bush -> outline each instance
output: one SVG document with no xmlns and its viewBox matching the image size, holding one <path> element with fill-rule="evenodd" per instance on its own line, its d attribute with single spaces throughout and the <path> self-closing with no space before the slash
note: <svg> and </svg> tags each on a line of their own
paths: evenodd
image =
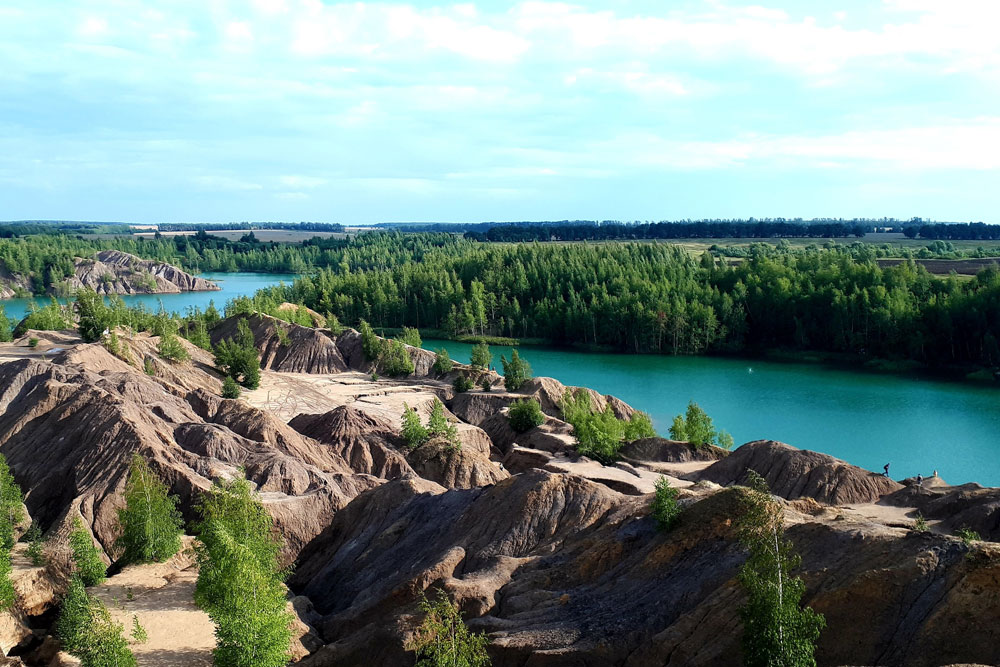
<svg viewBox="0 0 1000 667">
<path fill-rule="evenodd" d="M 974 541 L 980 541 L 981 537 L 978 532 L 974 531 L 969 526 L 964 526 L 956 531 L 955 535 L 957 536 L 968 546 Z"/>
<path fill-rule="evenodd" d="M 503 368 L 505 381 L 505 385 L 508 391 L 516 391 L 522 387 L 526 382 L 532 379 L 532 371 L 529 364 L 521 359 L 517 350 L 512 350 L 512 356 L 509 362 L 501 355 L 501 360 Z"/>
<path fill-rule="evenodd" d="M 521 433 L 525 432 L 544 423 L 545 417 L 541 410 L 538 401 L 534 399 L 515 400 L 508 409 L 508 419 L 510 424 L 514 431 Z"/>
<path fill-rule="evenodd" d="M 226 399 L 238 399 L 241 394 L 241 389 L 239 384 L 230 376 L 226 376 L 222 384 L 222 397 Z"/>
<path fill-rule="evenodd" d="M 165 331 L 160 337 L 158 348 L 158 354 L 163 358 L 172 361 L 182 362 L 190 359 L 190 354 L 174 331 Z"/>
<path fill-rule="evenodd" d="M 455 425 L 448 420 L 444 413 L 444 407 L 440 400 L 435 399 L 433 403 L 427 426 L 427 432 L 430 437 L 443 437 L 454 447 L 459 447 L 460 443 Z"/>
<path fill-rule="evenodd" d="M 187 340 L 201 349 L 208 350 L 212 349 L 211 341 L 205 320 L 199 317 L 187 324 L 184 335 Z"/>
<path fill-rule="evenodd" d="M 436 351 L 435 361 L 432 368 L 435 373 L 442 375 L 448 373 L 453 369 L 454 365 L 447 350 L 443 348 Z"/>
<path fill-rule="evenodd" d="M 651 514 L 661 530 L 669 530 L 676 522 L 680 515 L 682 510 L 677 500 L 678 490 L 670 486 L 669 481 L 662 475 L 655 483 L 655 491 L 651 506 Z"/>
<path fill-rule="evenodd" d="M 374 332 L 371 326 L 365 320 L 361 320 L 359 326 L 359 332 L 361 336 L 362 350 L 367 361 L 373 362 L 378 360 L 382 350 L 382 341 Z"/>
<path fill-rule="evenodd" d="M 424 443 L 429 437 L 429 432 L 422 424 L 420 420 L 419 415 L 404 402 L 404 411 L 402 415 L 403 424 L 402 433 L 403 440 L 408 448 L 414 449 Z"/>
<path fill-rule="evenodd" d="M 37 337 L 31 337 L 28 341 L 28 346 L 33 349 L 36 348 L 40 341 Z"/>
<path fill-rule="evenodd" d="M 471 390 L 474 386 L 472 380 L 464 375 L 458 375 L 453 382 L 453 388 L 458 393 L 463 393 Z"/>
<path fill-rule="evenodd" d="M 137 664 L 124 635 L 124 626 L 114 621 L 104 604 L 86 592 L 84 584 L 78 576 L 72 576 L 68 590 L 61 604 L 60 613 L 55 629 L 64 649 L 72 655 L 79 658 L 83 667 L 133 667 Z"/>
<path fill-rule="evenodd" d="M 156 369 L 154 364 L 152 360 L 148 357 L 144 359 L 143 369 L 145 373 L 149 376 L 156 376 Z"/>
<path fill-rule="evenodd" d="M 913 529 L 916 532 L 928 532 L 929 528 L 925 518 L 922 514 L 918 512 L 915 518 Z"/>
<path fill-rule="evenodd" d="M 290 345 L 290 338 L 287 331 L 284 327 L 279 325 L 275 330 L 276 337 L 278 341 L 280 346 L 284 347 Z"/>
<path fill-rule="evenodd" d="M 21 336 L 28 330 L 65 330 L 73 327 L 73 319 L 67 308 L 59 304 L 54 298 L 50 303 L 43 307 L 38 307 L 33 301 L 29 305 L 29 314 L 15 327 L 14 336 Z"/>
<path fill-rule="evenodd" d="M 422 344 L 422 340 L 418 329 L 410 327 L 404 327 L 397 338 L 402 343 L 415 347 L 420 347 Z"/>
<path fill-rule="evenodd" d="M 492 383 L 488 375 L 484 375 L 481 381 L 480 386 L 483 392 L 490 392 L 492 388 Z"/>
<path fill-rule="evenodd" d="M 560 401 L 560 407 L 564 420 L 571 424 L 577 441 L 577 449 L 580 453 L 607 464 L 616 460 L 620 449 L 626 442 L 640 438 L 656 436 L 651 421 L 646 413 L 636 412 L 629 421 L 617 418 L 609 404 L 603 412 L 595 412 L 588 393 L 581 388 L 574 392 L 566 391 Z"/>
<path fill-rule="evenodd" d="M 486 648 L 488 641 L 486 634 L 471 632 L 462 620 L 461 613 L 457 605 L 452 603 L 445 592 L 439 588 L 436 602 L 430 602 L 422 595 L 420 606 L 426 616 L 413 637 L 406 645 L 406 649 L 416 653 L 416 667 L 442 667 L 446 666 L 475 667 L 487 667 L 491 664 Z"/>
<path fill-rule="evenodd" d="M 240 382 L 246 388 L 255 389 L 259 386 L 260 378 L 260 361 L 253 333 L 250 329 L 246 319 L 240 319 L 237 326 L 237 337 L 223 340 L 215 347 L 215 363 L 225 374 Z"/>
<path fill-rule="evenodd" d="M 388 340 L 383 347 L 383 353 L 380 361 L 382 370 L 386 375 L 399 377 L 408 375 L 414 372 L 415 368 L 413 362 L 407 349 L 403 343 L 397 340 Z"/>
<path fill-rule="evenodd" d="M 69 535 L 69 540 L 76 572 L 85 586 L 92 586 L 102 583 L 106 577 L 106 567 L 101 557 L 99 549 L 94 545 L 94 541 L 89 531 L 85 529 L 80 519 L 76 518 L 73 523 L 73 529 Z"/>
<path fill-rule="evenodd" d="M 23 495 L 11 472 L 4 455 L 0 454 L 0 550 L 9 551 L 15 545 L 14 532 L 14 527 L 24 520 Z"/>
<path fill-rule="evenodd" d="M 674 418 L 669 433 L 673 440 L 688 442 L 696 448 L 712 444 L 729 449 L 734 445 L 732 437 L 724 431 L 716 431 L 712 420 L 696 402 L 690 401 L 685 415 L 678 415 Z"/>
<path fill-rule="evenodd" d="M 47 559 L 44 552 L 45 540 L 40 527 L 36 522 L 32 522 L 31 526 L 24 537 L 28 544 L 26 554 L 34 566 L 38 567 L 46 565 Z"/>
<path fill-rule="evenodd" d="M 482 343 L 482 342 L 473 347 L 470 357 L 470 364 L 476 368 L 486 368 L 490 365 L 492 358 L 488 344 Z"/>
<path fill-rule="evenodd" d="M 180 514 L 176 508 L 176 500 L 168 495 L 168 489 L 156 476 L 145 460 L 140 455 L 134 454 L 124 496 L 126 506 L 117 513 L 121 535 L 115 543 L 122 553 L 120 560 L 125 564 L 163 562 L 179 551 L 181 546 L 182 522 Z"/>
<path fill-rule="evenodd" d="M 13 340 L 13 335 L 12 331 L 13 325 L 11 321 L 8 317 L 3 306 L 0 304 L 0 342 L 9 342 Z"/>
</svg>

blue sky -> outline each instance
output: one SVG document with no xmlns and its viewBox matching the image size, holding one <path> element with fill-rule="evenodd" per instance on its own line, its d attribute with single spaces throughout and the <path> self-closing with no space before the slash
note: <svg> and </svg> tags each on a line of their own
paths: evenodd
<svg viewBox="0 0 1000 667">
<path fill-rule="evenodd" d="M 1000 3 L 993 0 L 871 0 L 864 2 L 685 2 L 622 0 L 616 2 L 334 3 L 315 0 L 78 0 L 71 2 L 0 0 L 0 219 L 43 218 L 138 221 L 318 220 L 357 223 L 398 220 L 455 221 L 585 218 L 635 220 L 749 216 L 923 216 L 937 219 L 1000 221 L 1000 37 Z"/>
</svg>

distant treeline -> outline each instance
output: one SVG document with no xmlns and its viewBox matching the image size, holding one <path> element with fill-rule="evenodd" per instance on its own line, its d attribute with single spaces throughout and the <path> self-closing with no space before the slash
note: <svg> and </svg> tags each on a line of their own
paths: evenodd
<svg viewBox="0 0 1000 667">
<path fill-rule="evenodd" d="M 933 240 L 995 240 L 1000 239 L 1000 225 L 977 222 L 975 223 L 940 223 L 909 226 L 904 229 L 904 234 L 909 238 L 918 238 Z"/>
<path fill-rule="evenodd" d="M 0 238 L 11 238 L 33 235 L 97 234 L 106 233 L 129 233 L 130 229 L 125 225 L 117 223 L 45 221 L 12 221 L 0 223 Z"/>
<path fill-rule="evenodd" d="M 808 222 L 766 221 L 746 222 L 698 221 L 694 222 L 670 222 L 631 224 L 616 223 L 596 225 L 542 225 L 532 226 L 502 225 L 491 227 L 486 233 L 473 231 L 466 232 L 465 236 L 474 240 L 499 242 L 617 240 L 712 238 L 786 238 L 790 237 L 823 238 L 863 237 L 871 228 L 868 224 L 845 222 Z"/>
<path fill-rule="evenodd" d="M 206 230 L 204 231 L 267 230 L 309 231 L 328 232 L 344 232 L 344 225 L 337 223 L 307 222 L 288 223 L 284 222 L 231 222 L 229 223 L 161 223 L 156 225 L 157 231 L 166 232 Z"/>
</svg>

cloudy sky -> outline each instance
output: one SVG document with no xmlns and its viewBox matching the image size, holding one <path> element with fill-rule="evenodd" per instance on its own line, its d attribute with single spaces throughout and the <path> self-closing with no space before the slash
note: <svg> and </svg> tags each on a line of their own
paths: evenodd
<svg viewBox="0 0 1000 667">
<path fill-rule="evenodd" d="M 634 220 L 745 216 L 923 216 L 937 219 L 1000 221 L 1000 2 L 990 0 L 876 0 L 747 4 L 717 1 L 620 0 L 604 2 L 338 3 L 313 0 L 0 0 L 0 219 L 40 218 L 148 221 L 310 220 L 343 222 L 515 220 L 580 218 Z"/>
</svg>

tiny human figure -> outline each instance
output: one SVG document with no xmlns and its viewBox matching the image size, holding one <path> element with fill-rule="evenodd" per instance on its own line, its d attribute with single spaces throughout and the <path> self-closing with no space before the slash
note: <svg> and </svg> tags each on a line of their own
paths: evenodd
<svg viewBox="0 0 1000 667">
<path fill-rule="evenodd" d="M 884 467 L 884 475 L 887 479 L 889 477 L 889 473 L 890 463 L 886 463 Z"/>
<path fill-rule="evenodd" d="M 935 478 L 939 477 L 938 476 L 938 471 L 935 469 L 932 476 Z"/>
<path fill-rule="evenodd" d="M 917 474 L 916 480 L 917 486 L 922 486 L 922 484 L 923 478 L 921 474 Z"/>
</svg>

